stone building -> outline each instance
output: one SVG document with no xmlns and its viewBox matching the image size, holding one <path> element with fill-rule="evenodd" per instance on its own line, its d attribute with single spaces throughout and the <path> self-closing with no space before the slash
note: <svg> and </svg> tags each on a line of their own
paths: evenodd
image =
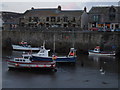
<svg viewBox="0 0 120 90">
<path fill-rule="evenodd" d="M 19 20 L 20 26 L 25 27 L 40 27 L 38 28 L 43 27 L 76 27 L 81 28 L 81 16 L 84 10 L 61 10 L 61 6 L 58 6 L 58 8 L 52 8 L 44 9 L 46 8 L 42 9 L 37 9 L 31 8 L 31 9 L 26 11 L 20 19 L 19 17 Z"/>
<path fill-rule="evenodd" d="M 19 24 L 19 18 L 22 14 L 21 13 L 9 12 L 1 12 L 2 17 L 1 15 L 2 19 L 2 24 L 3 30 L 11 30 L 17 28 Z"/>
<path fill-rule="evenodd" d="M 108 6 L 106 7 L 100 6 L 98 7 L 92 7 L 88 14 L 89 18 L 88 16 L 88 27 L 91 28 L 95 27 L 99 28 L 108 29 L 116 29 L 120 28 L 120 6 Z"/>
<path fill-rule="evenodd" d="M 118 6 L 120 6 L 120 0 L 118 3 Z"/>
</svg>

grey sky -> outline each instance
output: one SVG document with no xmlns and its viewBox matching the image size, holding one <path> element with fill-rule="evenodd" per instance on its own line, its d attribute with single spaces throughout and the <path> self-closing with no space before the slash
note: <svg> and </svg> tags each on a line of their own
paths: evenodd
<svg viewBox="0 0 120 90">
<path fill-rule="evenodd" d="M 31 7 L 38 8 L 57 8 L 58 5 L 61 5 L 63 11 L 64 10 L 77 10 L 75 9 L 80 10 L 82 10 L 85 6 L 89 9 L 88 10 L 93 6 L 103 6 L 114 5 L 118 5 L 118 0 L 113 1 L 115 2 L 71 2 L 73 1 L 67 2 L 4 2 L 0 3 L 1 8 L 2 6 L 1 10 L 3 11 L 7 11 L 14 12 L 23 13 L 27 10 L 31 9 Z"/>
</svg>

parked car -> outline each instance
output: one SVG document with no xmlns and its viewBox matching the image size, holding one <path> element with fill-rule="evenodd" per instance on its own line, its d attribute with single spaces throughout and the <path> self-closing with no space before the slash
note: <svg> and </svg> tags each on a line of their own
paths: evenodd
<svg viewBox="0 0 120 90">
<path fill-rule="evenodd" d="M 98 28 L 95 27 L 93 28 L 88 29 L 91 31 L 98 31 Z"/>
<path fill-rule="evenodd" d="M 105 31 L 110 32 L 111 32 L 111 29 L 110 28 L 106 28 Z"/>
<path fill-rule="evenodd" d="M 110 30 L 113 32 L 116 30 L 112 29 Z"/>
<path fill-rule="evenodd" d="M 120 31 L 120 28 L 116 29 L 113 31 Z"/>
<path fill-rule="evenodd" d="M 103 32 L 104 30 L 102 27 L 100 28 L 98 28 L 98 32 Z"/>
<path fill-rule="evenodd" d="M 50 27 L 58 27 L 58 25 L 53 25 Z"/>
</svg>

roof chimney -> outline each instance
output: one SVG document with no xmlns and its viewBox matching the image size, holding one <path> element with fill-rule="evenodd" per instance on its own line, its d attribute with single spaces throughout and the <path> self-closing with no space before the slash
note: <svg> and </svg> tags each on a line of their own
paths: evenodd
<svg viewBox="0 0 120 90">
<path fill-rule="evenodd" d="M 60 12 L 61 10 L 61 6 L 59 4 L 58 9 Z"/>
<path fill-rule="evenodd" d="M 87 8 L 85 6 L 84 9 L 85 13 L 87 10 Z"/>
<path fill-rule="evenodd" d="M 33 10 L 34 8 L 35 7 L 30 8 Z"/>
</svg>

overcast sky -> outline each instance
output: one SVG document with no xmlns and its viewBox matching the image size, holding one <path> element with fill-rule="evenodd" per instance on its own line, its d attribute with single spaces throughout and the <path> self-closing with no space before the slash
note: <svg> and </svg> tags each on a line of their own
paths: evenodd
<svg viewBox="0 0 120 90">
<path fill-rule="evenodd" d="M 31 7 L 38 8 L 57 8 L 58 5 L 61 5 L 63 11 L 64 10 L 84 10 L 82 9 L 86 6 L 88 9 L 86 10 L 88 10 L 93 6 L 107 6 L 114 5 L 118 5 L 118 1 L 120 0 L 109 0 L 111 1 L 107 0 L 93 0 L 95 1 L 91 0 L 44 0 L 44 3 L 43 0 L 23 0 L 25 1 L 21 0 L 3 0 L 1 1 L 0 2 L 0 6 L 1 6 L 0 10 L 4 11 L 8 11 L 13 12 L 23 13 L 27 10 L 31 9 Z"/>
</svg>

